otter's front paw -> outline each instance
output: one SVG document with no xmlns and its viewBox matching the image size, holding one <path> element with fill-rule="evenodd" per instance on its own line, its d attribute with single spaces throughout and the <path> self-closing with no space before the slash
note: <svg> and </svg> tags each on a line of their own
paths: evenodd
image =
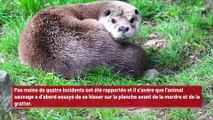
<svg viewBox="0 0 213 120">
<path fill-rule="evenodd" d="M 91 29 L 98 30 L 105 30 L 104 26 L 103 25 L 103 24 L 98 21 L 94 19 L 84 19 L 82 22 L 86 25 Z"/>
</svg>

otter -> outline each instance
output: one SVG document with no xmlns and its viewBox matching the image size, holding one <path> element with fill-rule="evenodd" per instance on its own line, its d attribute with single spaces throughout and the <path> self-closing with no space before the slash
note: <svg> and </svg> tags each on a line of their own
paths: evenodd
<svg viewBox="0 0 213 120">
<path fill-rule="evenodd" d="M 31 19 L 22 32 L 18 48 L 19 53 L 19 57 L 22 63 L 30 66 L 34 68 L 39 68 L 48 72 L 56 72 L 66 79 L 75 79 L 80 76 L 83 77 L 86 71 L 87 71 L 92 67 L 98 67 L 103 65 L 107 65 L 114 71 L 124 75 L 135 77 L 141 76 L 144 72 L 146 68 L 146 61 L 147 57 L 145 51 L 140 47 L 132 43 L 128 42 L 128 39 L 135 35 L 138 31 L 141 21 L 141 16 L 139 10 L 133 6 L 127 3 L 119 1 L 110 1 L 106 2 L 98 2 L 78 4 L 58 6 L 47 8 L 39 12 Z"/>
</svg>

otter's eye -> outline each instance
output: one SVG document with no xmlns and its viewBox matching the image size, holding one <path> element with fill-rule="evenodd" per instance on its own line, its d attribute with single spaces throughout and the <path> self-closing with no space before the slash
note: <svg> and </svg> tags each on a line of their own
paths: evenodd
<svg viewBox="0 0 213 120">
<path fill-rule="evenodd" d="M 106 10 L 104 13 L 106 17 L 107 16 L 111 14 L 111 11 L 110 10 Z"/>
<path fill-rule="evenodd" d="M 111 21 L 114 25 L 116 22 L 116 20 L 115 19 L 111 19 Z"/>
<path fill-rule="evenodd" d="M 132 18 L 130 19 L 130 23 L 132 23 L 136 20 L 133 18 Z"/>
</svg>

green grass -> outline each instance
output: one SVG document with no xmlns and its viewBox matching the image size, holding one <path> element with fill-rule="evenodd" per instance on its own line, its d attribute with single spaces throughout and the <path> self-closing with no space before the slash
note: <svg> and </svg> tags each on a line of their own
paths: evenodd
<svg viewBox="0 0 213 120">
<path fill-rule="evenodd" d="M 165 48 L 157 48 L 145 46 L 145 50 L 147 51 L 151 65 L 150 67 L 158 69 L 162 74 L 161 76 L 152 81 L 149 80 L 143 77 L 136 79 L 121 76 L 117 73 L 113 73 L 108 67 L 96 68 L 87 73 L 86 77 L 82 79 L 68 81 L 61 78 L 55 73 L 47 73 L 40 70 L 31 68 L 28 66 L 21 64 L 18 58 L 18 51 L 17 49 L 20 35 L 25 26 L 35 13 L 43 8 L 56 5 L 69 4 L 95 1 L 93 0 L 56 0 L 52 1 L 40 0 L 33 0 L 29 1 L 25 0 L 0 0 L 0 69 L 7 71 L 15 82 L 16 85 L 203 85 L 203 98 L 204 106 L 200 109 L 201 114 L 195 109 L 165 109 L 161 110 L 153 109 L 142 109 L 141 111 L 133 110 L 133 112 L 126 109 L 36 109 L 24 110 L 26 117 L 30 119 L 40 118 L 38 119 L 53 120 L 62 119 L 67 120 L 72 119 L 83 120 L 90 119 L 127 120 L 156 120 L 160 118 L 163 119 L 186 120 L 203 118 L 208 119 L 208 116 L 213 116 L 213 86 L 213 33 L 213 13 L 202 14 L 201 10 L 205 10 L 208 6 L 201 0 L 192 1 L 188 0 L 178 0 L 170 5 L 161 0 L 129 0 L 129 3 L 137 6 L 142 14 L 143 21 L 138 35 L 134 38 L 133 42 L 140 43 L 144 43 L 152 38 L 150 35 L 155 32 L 160 36 L 159 38 L 165 40 Z M 18 119 L 16 113 L 12 113 L 15 119 Z M 196 58 L 191 60 L 189 56 L 197 56 Z M 160 112 L 164 112 L 165 113 L 159 116 Z M 5 118 L 10 117 L 7 114 Z M 149 24 L 151 23 L 155 23 L 155 25 Z"/>
<path fill-rule="evenodd" d="M 195 111 L 188 109 L 172 109 L 171 111 L 170 109 L 169 116 L 172 118 L 170 119 L 177 120 L 181 120 L 179 119 L 184 120 L 190 120 L 196 118 L 196 117 L 192 115 L 194 115 L 193 112 Z"/>
</svg>

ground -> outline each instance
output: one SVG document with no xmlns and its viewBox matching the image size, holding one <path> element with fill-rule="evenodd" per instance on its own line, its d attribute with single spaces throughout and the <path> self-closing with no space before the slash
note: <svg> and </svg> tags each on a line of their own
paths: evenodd
<svg viewBox="0 0 213 120">
<path fill-rule="evenodd" d="M 47 1 L 45 0 L 0 0 L 0 69 L 8 72 L 14 81 L 16 85 L 199 85 L 203 86 L 203 107 L 200 109 L 120 109 L 42 109 L 16 110 L 4 115 L 4 117 L 0 119 L 44 119 L 48 120 L 61 119 L 67 119 L 82 120 L 86 119 L 97 120 L 112 120 L 116 119 L 133 120 L 151 120 L 155 119 L 170 120 L 189 120 L 193 119 L 204 120 L 213 120 L 213 22 L 212 3 L 208 0 L 175 0 L 129 0 L 129 3 L 132 4 L 138 8 L 142 14 L 142 25 L 138 35 L 131 40 L 133 42 L 144 47 L 148 54 L 149 60 L 149 68 L 155 68 L 162 74 L 154 80 L 150 80 L 144 77 L 136 79 L 120 76 L 119 74 L 113 73 L 107 68 L 99 68 L 88 73 L 85 78 L 81 79 L 68 81 L 61 78 L 55 73 L 45 73 L 40 70 L 31 68 L 28 66 L 21 64 L 18 58 L 18 52 L 17 48 L 20 35 L 24 27 L 34 14 L 43 8 L 50 6 L 95 1 L 93 0 L 66 0 L 68 1 L 60 0 Z"/>
</svg>

